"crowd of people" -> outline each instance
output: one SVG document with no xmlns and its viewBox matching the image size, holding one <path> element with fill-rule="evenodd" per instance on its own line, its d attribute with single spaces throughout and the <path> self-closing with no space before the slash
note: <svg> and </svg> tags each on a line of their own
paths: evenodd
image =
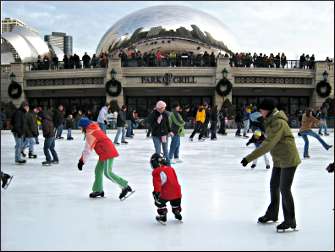
<svg viewBox="0 0 335 252">
<path fill-rule="evenodd" d="M 128 50 L 121 50 L 112 54 L 103 52 L 99 55 L 93 54 L 92 57 L 85 52 L 81 59 L 76 53 L 69 56 L 65 54 L 61 62 L 56 55 L 51 57 L 45 56 L 43 58 L 39 55 L 36 63 L 32 63 L 32 67 L 31 70 L 45 70 L 72 69 L 95 68 L 104 68 L 108 66 L 109 58 L 116 54 L 121 60 L 122 67 L 180 67 L 184 66 L 191 67 L 216 67 L 217 59 L 222 56 L 229 58 L 229 63 L 231 67 L 278 68 L 289 68 L 314 69 L 315 65 L 315 56 L 303 53 L 298 60 L 294 61 L 289 67 L 285 53 L 279 53 L 275 56 L 272 52 L 269 56 L 264 53 L 254 54 L 242 52 L 237 52 L 232 55 L 218 53 L 215 56 L 214 52 L 194 53 L 190 51 L 179 52 L 175 51 L 165 52 L 153 49 L 149 52 L 142 52 L 138 50 L 126 49 Z M 328 56 L 325 61 L 328 62 L 333 62 Z"/>
<path fill-rule="evenodd" d="M 69 56 L 65 54 L 61 62 L 58 58 L 56 54 L 51 57 L 45 55 L 43 58 L 39 55 L 36 63 L 32 63 L 32 67 L 31 70 L 50 70 L 67 69 L 71 69 L 94 68 L 106 68 L 108 65 L 108 53 L 102 53 L 98 56 L 95 54 L 91 57 L 85 52 L 81 59 L 77 54 L 69 55 Z"/>
<path fill-rule="evenodd" d="M 122 189 L 119 197 L 122 201 L 135 192 L 129 185 L 127 181 L 112 172 L 113 159 L 120 155 L 114 145 L 127 144 L 126 137 L 126 129 L 130 138 L 134 137 L 131 124 L 138 123 L 136 119 L 136 111 L 128 112 L 128 106 L 124 105 L 120 108 L 111 102 L 102 106 L 96 119 L 88 112 L 83 113 L 79 110 L 75 115 L 70 113 L 66 116 L 63 104 L 56 108 L 44 110 L 39 107 L 31 108 L 25 100 L 11 117 L 11 130 L 15 139 L 15 163 L 22 165 L 26 163 L 25 157 L 36 159 L 34 145 L 39 143 L 39 128 L 42 129 L 44 140 L 43 148 L 46 161 L 41 162 L 43 166 L 58 165 L 60 157 L 55 149 L 55 139 L 62 139 L 62 131 L 65 124 L 68 131 L 67 140 L 73 140 L 71 129 L 78 126 L 85 134 L 86 144 L 78 163 L 78 168 L 80 172 L 93 148 L 100 157 L 95 169 L 95 180 L 89 198 L 104 197 L 102 181 L 103 174 Z M 241 164 L 246 167 L 252 161 L 251 169 L 255 168 L 259 157 L 264 156 L 266 169 L 270 169 L 270 164 L 266 153 L 270 152 L 273 162 L 272 174 L 270 183 L 271 201 L 264 215 L 258 218 L 258 223 L 266 223 L 270 221 L 277 221 L 279 212 L 279 191 L 281 192 L 283 205 L 284 221 L 276 227 L 278 232 L 296 228 L 296 222 L 293 199 L 291 188 L 296 169 L 301 162 L 292 132 L 288 123 L 288 118 L 283 111 L 278 110 L 274 101 L 266 98 L 257 106 L 250 104 L 246 104 L 234 115 L 237 126 L 235 136 L 248 139 L 245 145 L 254 144 L 256 149 L 242 159 Z M 166 110 L 167 104 L 160 99 L 143 123 L 147 125 L 149 138 L 150 132 L 155 151 L 150 160 L 153 170 L 152 174 L 154 190 L 153 194 L 158 215 L 155 219 L 165 225 L 167 220 L 166 216 L 167 212 L 166 203 L 170 201 L 176 220 L 182 220 L 181 211 L 181 188 L 174 170 L 171 165 L 177 163 L 183 162 L 180 157 L 181 145 L 181 137 L 185 137 L 185 114 L 179 103 L 171 104 L 171 111 Z M 213 141 L 217 140 L 217 133 L 227 135 L 225 124 L 226 119 L 230 112 L 229 103 L 224 103 L 221 108 L 204 103 L 198 106 L 194 119 L 194 129 L 188 139 L 193 142 L 194 135 L 199 134 L 198 141 L 204 141 L 208 138 Z M 327 150 L 333 147 L 321 138 L 322 131 L 328 136 L 326 121 L 328 108 L 325 104 L 315 114 L 311 108 L 307 108 L 302 116 L 299 134 L 304 140 L 304 159 L 310 158 L 308 136 L 315 137 L 323 146 Z M 117 113 L 117 119 L 116 123 L 117 131 L 113 142 L 106 133 L 109 112 Z M 4 189 L 10 182 L 12 176 L 2 172 L 1 176 Z M 315 133 L 312 128 L 320 124 L 319 134 Z M 330 164 L 327 168 L 328 173 L 333 171 L 334 164 Z M 252 134 L 250 138 L 247 134 L 250 130 Z M 165 183 L 168 178 L 170 183 Z M 243 135 L 240 134 L 243 127 Z M 121 134 L 121 144 L 119 139 Z"/>
<path fill-rule="evenodd" d="M 159 50 L 156 51 L 152 50 L 150 52 L 146 52 L 142 53 L 141 51 L 129 50 L 126 52 L 122 50 L 118 55 L 121 60 L 123 67 L 133 66 L 134 67 L 139 67 L 143 66 L 150 67 L 178 67 L 182 66 L 199 67 L 215 67 L 217 55 L 215 55 L 213 51 L 210 55 L 206 50 L 202 55 L 201 53 L 195 54 L 192 52 L 187 52 L 187 51 L 180 53 L 181 52 L 172 51 L 168 53 L 163 52 Z"/>
</svg>

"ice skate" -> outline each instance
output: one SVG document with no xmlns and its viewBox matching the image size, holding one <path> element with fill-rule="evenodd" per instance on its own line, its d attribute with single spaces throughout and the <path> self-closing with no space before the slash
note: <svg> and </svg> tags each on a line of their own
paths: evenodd
<svg viewBox="0 0 335 252">
<path fill-rule="evenodd" d="M 270 165 L 268 165 L 267 164 L 266 169 L 270 169 Z"/>
<path fill-rule="evenodd" d="M 176 220 L 177 220 L 182 223 L 183 223 L 182 219 L 182 215 L 179 213 L 175 213 L 174 215 Z"/>
<path fill-rule="evenodd" d="M 89 194 L 90 199 L 91 198 L 95 198 L 101 196 L 99 197 L 104 197 L 104 191 L 100 191 L 102 192 L 93 192 Z"/>
<path fill-rule="evenodd" d="M 166 225 L 167 219 L 166 215 L 158 215 L 157 217 L 156 215 L 156 220 L 163 225 Z"/>
<path fill-rule="evenodd" d="M 14 162 L 16 163 L 14 164 L 18 164 L 21 165 L 26 163 L 26 160 L 19 160 Z"/>
<path fill-rule="evenodd" d="M 42 166 L 51 166 L 52 162 L 51 164 L 51 161 L 43 161 L 42 164 Z"/>
<path fill-rule="evenodd" d="M 125 187 L 127 188 L 123 188 L 119 196 L 119 199 L 122 201 L 129 197 L 130 196 L 136 191 L 132 190 L 130 186 Z"/>
<path fill-rule="evenodd" d="M 258 222 L 259 223 L 264 224 L 269 222 L 270 221 L 275 222 L 279 219 L 275 218 L 274 218 L 264 215 L 265 216 L 259 217 Z"/>
<path fill-rule="evenodd" d="M 7 189 L 7 188 L 11 182 L 11 181 L 13 178 L 14 177 L 7 174 L 4 174 L 2 178 L 2 187 L 3 189 Z"/>
<path fill-rule="evenodd" d="M 30 152 L 28 157 L 30 158 L 34 158 L 32 159 L 37 158 L 37 155 L 32 153 L 31 153 Z"/>
<path fill-rule="evenodd" d="M 256 164 L 252 164 L 251 167 L 252 169 L 256 167 Z"/>
<path fill-rule="evenodd" d="M 290 224 L 284 221 L 285 222 L 283 222 L 279 225 L 276 227 L 277 232 L 293 231 L 299 231 L 296 228 L 296 224 Z"/>
</svg>

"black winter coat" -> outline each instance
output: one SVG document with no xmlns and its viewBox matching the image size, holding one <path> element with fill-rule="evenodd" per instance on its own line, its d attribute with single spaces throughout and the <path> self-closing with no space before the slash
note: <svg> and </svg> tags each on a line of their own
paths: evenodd
<svg viewBox="0 0 335 252">
<path fill-rule="evenodd" d="M 37 137 L 38 135 L 38 130 L 36 114 L 32 112 L 28 112 L 24 114 L 24 136 L 28 138 Z"/>
<path fill-rule="evenodd" d="M 46 138 L 54 137 L 55 133 L 54 128 L 54 124 L 52 118 L 52 116 L 48 113 L 44 113 L 43 117 L 42 126 L 43 136 Z"/>
<path fill-rule="evenodd" d="M 120 127 L 125 127 L 126 121 L 126 116 L 127 112 L 125 111 L 120 110 L 118 113 L 117 118 L 117 125 L 115 126 Z"/>
<path fill-rule="evenodd" d="M 60 126 L 60 125 L 64 123 L 64 119 L 65 113 L 64 111 L 59 111 L 58 109 L 54 111 L 53 119 L 54 127 L 56 127 L 56 128 Z"/>
<path fill-rule="evenodd" d="M 213 111 L 211 111 L 210 116 L 210 121 L 213 122 L 217 122 L 218 118 L 217 112 Z"/>
<path fill-rule="evenodd" d="M 24 109 L 22 107 L 18 109 L 17 109 L 12 116 L 11 121 L 13 128 L 12 127 L 12 132 L 18 136 L 18 137 L 22 137 L 23 136 L 25 132 L 24 125 L 24 114 L 26 113 Z"/>
<path fill-rule="evenodd" d="M 169 115 L 167 111 L 164 111 L 162 115 L 163 115 L 163 117 L 159 125 L 157 121 L 158 118 L 161 114 L 156 110 L 155 110 L 149 115 L 148 120 L 148 122 L 151 127 L 152 131 L 152 136 L 160 137 L 163 136 L 168 135 L 169 132 L 171 132 L 171 130 L 168 119 Z"/>
</svg>

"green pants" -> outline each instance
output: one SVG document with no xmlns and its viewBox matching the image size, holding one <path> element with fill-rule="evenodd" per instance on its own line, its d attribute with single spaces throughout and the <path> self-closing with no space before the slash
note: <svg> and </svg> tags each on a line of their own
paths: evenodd
<svg viewBox="0 0 335 252">
<path fill-rule="evenodd" d="M 99 160 L 96 166 L 95 171 L 95 180 L 92 189 L 93 192 L 99 192 L 103 191 L 103 173 L 108 179 L 117 184 L 121 187 L 121 189 L 126 187 L 128 186 L 128 182 L 122 178 L 118 176 L 112 172 L 113 158 L 103 161 Z"/>
</svg>

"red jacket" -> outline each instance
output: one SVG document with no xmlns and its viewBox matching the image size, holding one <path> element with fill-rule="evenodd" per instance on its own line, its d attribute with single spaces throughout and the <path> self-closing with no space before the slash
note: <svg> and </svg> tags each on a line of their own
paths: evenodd
<svg viewBox="0 0 335 252">
<path fill-rule="evenodd" d="M 154 169 L 152 173 L 153 179 L 153 181 L 154 191 L 160 193 L 160 198 L 167 201 L 172 200 L 178 199 L 182 197 L 181 190 L 175 171 L 171 166 L 161 166 L 159 167 Z"/>
<path fill-rule="evenodd" d="M 119 155 L 113 143 L 112 142 L 108 137 L 100 128 L 98 124 L 98 123 L 94 122 L 94 123 L 89 124 L 87 128 L 86 129 L 86 141 L 85 148 L 80 159 L 85 163 L 88 157 L 92 150 L 93 149 L 94 149 L 98 156 L 100 161 L 103 161 L 108 159 L 117 157 Z"/>
</svg>

